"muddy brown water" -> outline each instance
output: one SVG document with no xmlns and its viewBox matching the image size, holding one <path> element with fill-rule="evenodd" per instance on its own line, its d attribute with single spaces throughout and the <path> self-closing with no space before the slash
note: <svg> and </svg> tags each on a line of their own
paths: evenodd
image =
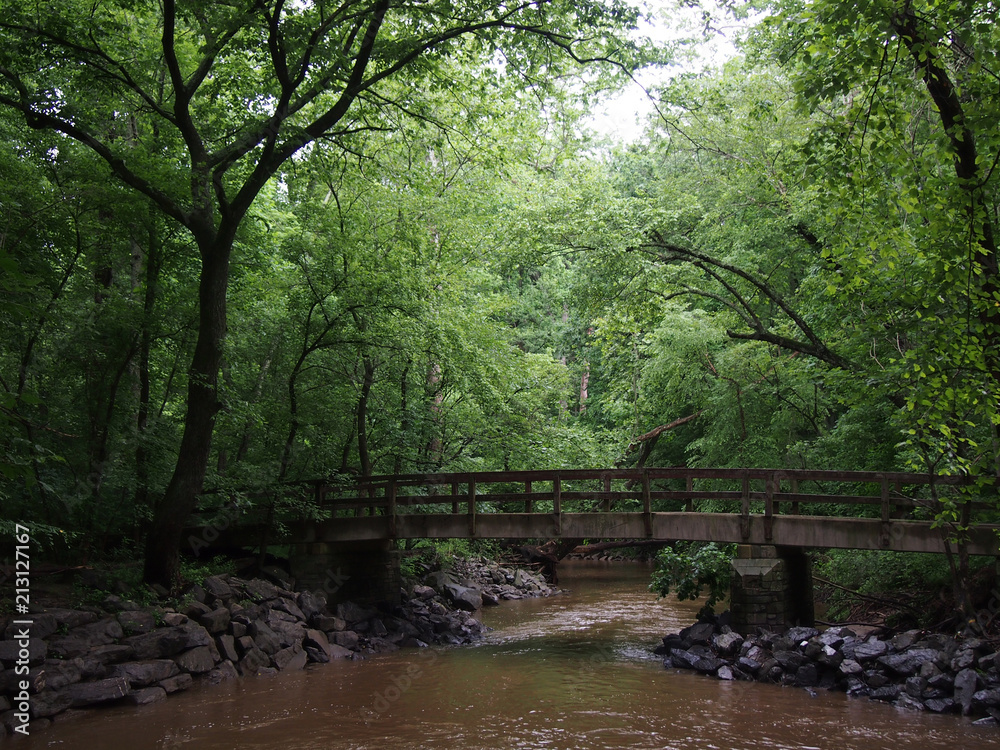
<svg viewBox="0 0 1000 750">
<path fill-rule="evenodd" d="M 452 750 L 605 750 L 614 748 L 705 749 L 901 750 L 1000 748 L 1000 731 L 973 725 L 965 718 L 914 713 L 842 694 L 746 683 L 728 683 L 664 667 L 650 652 L 662 635 L 690 624 L 699 604 L 657 599 L 646 590 L 650 570 L 641 564 L 564 563 L 560 582 L 569 592 L 553 598 L 505 603 L 484 613 L 485 622 L 494 629 L 480 645 L 443 649 L 405 650 L 360 661 L 311 666 L 303 671 L 215 686 L 199 686 L 164 702 L 142 707 L 113 707 L 66 718 L 29 738 L 0 743 L 11 748 L 240 750 L 343 750 L 441 748 Z"/>
</svg>

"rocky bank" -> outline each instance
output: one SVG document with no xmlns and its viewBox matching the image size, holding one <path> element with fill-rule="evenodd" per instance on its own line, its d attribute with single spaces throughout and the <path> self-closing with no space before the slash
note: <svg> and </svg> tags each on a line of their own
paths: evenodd
<svg viewBox="0 0 1000 750">
<path fill-rule="evenodd" d="M 32 620 L 27 639 L 14 617 L 0 618 L 0 737 L 18 732 L 29 720 L 28 731 L 35 732 L 82 709 L 112 704 L 146 704 L 163 700 L 201 680 L 211 683 L 271 674 L 334 660 L 433 644 L 456 645 L 471 642 L 483 634 L 484 626 L 473 615 L 480 608 L 503 600 L 549 595 L 554 591 L 538 576 L 528 571 L 475 560 L 456 560 L 450 570 L 433 572 L 401 592 L 403 604 L 371 606 L 347 602 L 328 607 L 324 596 L 258 579 L 247 580 L 227 575 L 213 576 L 191 589 L 182 607 L 142 607 L 117 595 L 107 595 L 101 606 L 76 609 L 48 607 L 20 619 Z"/>
<path fill-rule="evenodd" d="M 831 627 L 823 632 L 811 627 L 794 627 L 783 633 L 764 632 L 745 637 L 733 632 L 724 616 L 708 618 L 675 634 L 667 635 L 655 653 L 664 656 L 664 667 L 691 670 L 725 680 L 753 680 L 809 689 L 821 688 L 846 691 L 848 695 L 884 701 L 903 709 L 941 713 L 957 713 L 978 718 L 976 724 L 1000 724 L 1000 656 L 986 640 L 961 638 L 913 629 L 887 638 L 874 633 L 864 637 L 848 627 Z"/>
</svg>

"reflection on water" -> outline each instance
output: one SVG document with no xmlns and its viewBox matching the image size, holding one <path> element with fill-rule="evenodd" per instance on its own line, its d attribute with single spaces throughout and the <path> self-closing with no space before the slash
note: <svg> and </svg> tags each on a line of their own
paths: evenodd
<svg viewBox="0 0 1000 750">
<path fill-rule="evenodd" d="M 484 612 L 484 619 L 494 630 L 477 646 L 446 649 L 406 650 L 362 661 L 315 666 L 303 671 L 215 687 L 199 687 L 165 702 L 138 708 L 113 708 L 65 720 L 27 740 L 9 744 L 24 748 L 59 747 L 86 750 L 125 746 L 132 750 L 151 748 L 335 750 L 445 748 L 460 750 L 606 750 L 624 748 L 690 749 L 782 748 L 841 750 L 996 748 L 1000 740 L 996 729 L 974 727 L 965 719 L 904 712 L 893 707 L 821 691 L 814 697 L 802 689 L 719 681 L 665 668 L 650 652 L 663 634 L 691 623 L 699 604 L 660 600 L 645 590 L 649 569 L 637 564 L 570 563 L 560 575 L 568 594 L 548 599 L 510 602 Z"/>
</svg>

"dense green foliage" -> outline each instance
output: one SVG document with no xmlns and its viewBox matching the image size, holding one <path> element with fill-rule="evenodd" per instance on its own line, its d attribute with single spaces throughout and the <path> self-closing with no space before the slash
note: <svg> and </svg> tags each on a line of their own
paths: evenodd
<svg viewBox="0 0 1000 750">
<path fill-rule="evenodd" d="M 713 615 L 715 605 L 729 595 L 731 562 L 736 550 L 736 545 L 724 545 L 681 542 L 672 547 L 665 548 L 658 553 L 650 589 L 663 598 L 673 592 L 679 600 L 693 600 L 705 595 L 706 599 L 701 614 Z"/>
<path fill-rule="evenodd" d="M 0 501 L 3 520 L 30 518 L 57 550 L 138 549 L 148 528 L 178 527 L 201 488 L 238 491 L 244 505 L 275 483 L 337 474 L 602 466 L 620 464 L 907 470 L 981 477 L 969 492 L 916 498 L 956 546 L 950 570 L 957 582 L 970 574 L 960 541 L 967 527 L 996 514 L 970 514 L 969 497 L 996 500 L 1000 398 L 1000 272 L 997 259 L 1000 40 L 995 6 L 972 3 L 775 1 L 743 37 L 740 54 L 717 71 L 678 73 L 654 93 L 658 108 L 642 141 L 617 146 L 593 140 L 583 117 L 591 99 L 645 62 L 670 56 L 630 41 L 639 13 L 615 3 L 359 2 L 341 5 L 260 2 L 248 10 L 231 4 L 67 2 L 45 19 L 23 2 L 0 3 L 0 321 Z"/>
</svg>

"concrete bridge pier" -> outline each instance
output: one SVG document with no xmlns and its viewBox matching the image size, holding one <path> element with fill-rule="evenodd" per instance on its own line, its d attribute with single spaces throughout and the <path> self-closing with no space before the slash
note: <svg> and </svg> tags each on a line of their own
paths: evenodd
<svg viewBox="0 0 1000 750">
<path fill-rule="evenodd" d="M 740 544 L 736 557 L 732 562 L 731 597 L 732 628 L 738 632 L 745 634 L 753 633 L 758 628 L 780 631 L 796 625 L 811 626 L 815 623 L 810 559 L 802 549 L 769 545 Z"/>
<path fill-rule="evenodd" d="M 346 601 L 367 604 L 386 602 L 394 605 L 400 603 L 401 574 L 400 569 L 401 554 L 389 540 L 341 542 L 310 542 L 293 544 L 290 553 L 291 574 L 296 578 L 296 588 L 324 594 L 331 605 Z"/>
</svg>

